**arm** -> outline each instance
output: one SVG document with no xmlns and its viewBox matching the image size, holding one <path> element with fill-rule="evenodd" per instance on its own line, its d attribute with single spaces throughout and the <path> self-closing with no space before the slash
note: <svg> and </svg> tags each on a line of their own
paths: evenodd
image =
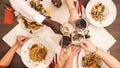
<svg viewBox="0 0 120 68">
<path fill-rule="evenodd" d="M 3 66 L 8 66 L 11 62 L 14 55 L 17 49 L 27 41 L 27 38 L 23 36 L 17 36 L 16 43 L 13 45 L 14 46 L 10 48 L 10 49 L 3 57 L 0 61 L 0 65 Z"/>
<path fill-rule="evenodd" d="M 12 48 L 8 51 L 0 61 L 0 65 L 3 66 L 8 66 L 12 60 L 13 56 L 14 56 L 15 52 L 19 47 L 18 45 L 14 44 Z"/>
<path fill-rule="evenodd" d="M 67 51 L 71 54 L 70 55 L 66 61 L 64 67 L 65 68 L 73 68 L 73 60 L 75 55 L 78 54 L 79 50 L 80 52 L 80 47 L 77 47 L 73 45 L 71 45 L 67 48 L 70 49 Z"/>
<path fill-rule="evenodd" d="M 13 8 L 22 15 L 28 19 L 32 21 L 37 21 L 38 23 L 42 23 L 46 17 L 40 14 L 28 5 L 26 1 L 24 0 L 9 0 Z"/>
<path fill-rule="evenodd" d="M 91 41 L 87 39 L 88 40 L 83 41 L 82 45 L 81 43 L 82 48 L 86 50 L 87 51 L 92 52 L 98 55 L 109 67 L 114 68 L 120 68 L 120 62 L 117 60 L 112 56 L 106 53 L 102 50 L 96 47 Z"/>
<path fill-rule="evenodd" d="M 48 18 L 47 18 L 44 16 L 40 14 L 28 5 L 26 1 L 25 3 L 25 0 L 9 0 L 13 8 L 18 12 L 29 20 L 31 21 L 35 21 L 41 24 L 41 23 L 45 25 L 46 25 L 52 29 L 55 33 L 62 34 L 60 31 L 60 26 L 62 25 L 58 22 L 52 20 Z"/>
<path fill-rule="evenodd" d="M 99 49 L 98 50 L 96 53 L 107 65 L 111 68 L 120 68 L 120 62 L 111 55 L 104 52 L 103 50 Z"/>
<path fill-rule="evenodd" d="M 72 9 L 75 8 L 74 4 L 74 0 L 65 0 L 66 4 L 68 8 L 68 9 Z"/>
<path fill-rule="evenodd" d="M 72 23 L 77 20 L 80 19 L 79 14 L 78 16 L 78 12 L 75 6 L 74 5 L 74 1 L 72 0 L 65 0 L 67 6 L 69 11 L 70 16 L 69 17 L 69 22 Z"/>
</svg>

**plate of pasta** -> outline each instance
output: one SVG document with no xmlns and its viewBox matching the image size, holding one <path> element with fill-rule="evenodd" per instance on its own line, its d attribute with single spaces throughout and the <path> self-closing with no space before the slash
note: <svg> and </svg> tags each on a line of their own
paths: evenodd
<svg viewBox="0 0 120 68">
<path fill-rule="evenodd" d="M 27 67 L 32 68 L 44 68 L 48 67 L 48 66 L 51 62 L 55 53 L 54 52 L 50 46 L 49 46 L 47 42 L 44 41 L 39 39 L 40 38 L 33 38 L 29 40 L 23 45 L 23 46 L 21 50 L 21 58 L 23 62 Z"/>
<path fill-rule="evenodd" d="M 88 4 L 87 3 L 86 12 L 86 16 L 90 21 L 90 23 L 98 27 L 105 27 L 110 25 L 111 24 L 112 24 L 116 17 L 117 11 L 116 12 L 116 7 L 112 0 L 90 0 Z"/>
</svg>

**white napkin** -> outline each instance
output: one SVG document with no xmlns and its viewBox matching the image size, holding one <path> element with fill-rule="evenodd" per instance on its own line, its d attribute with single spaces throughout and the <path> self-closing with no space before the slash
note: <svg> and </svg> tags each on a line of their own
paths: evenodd
<svg viewBox="0 0 120 68">
<path fill-rule="evenodd" d="M 117 41 L 112 37 L 112 35 L 107 32 L 104 28 L 96 27 L 92 25 L 91 25 L 87 28 L 90 30 L 90 34 L 91 38 L 90 38 L 95 45 L 101 48 L 106 51 Z"/>
</svg>

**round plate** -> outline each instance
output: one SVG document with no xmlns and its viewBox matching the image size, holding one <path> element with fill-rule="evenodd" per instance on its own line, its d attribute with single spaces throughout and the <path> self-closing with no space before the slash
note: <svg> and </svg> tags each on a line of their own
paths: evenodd
<svg viewBox="0 0 120 68">
<path fill-rule="evenodd" d="M 55 55 L 55 53 L 51 48 L 48 43 L 44 42 L 46 41 L 41 40 L 38 38 L 33 38 L 29 40 L 23 45 L 23 46 L 21 50 L 21 58 L 23 62 L 27 67 L 32 68 L 45 68 L 50 64 L 52 60 L 54 55 Z M 46 47 L 48 52 L 47 53 L 46 57 L 44 58 L 46 59 L 39 62 L 33 62 L 29 57 L 29 49 L 33 46 L 31 45 L 35 44 L 38 43 L 42 44 Z"/>
<path fill-rule="evenodd" d="M 86 16 L 90 21 L 90 23 L 98 27 L 105 27 L 110 25 L 111 24 L 112 24 L 116 17 L 117 11 L 116 12 L 116 7 L 113 2 L 112 0 L 90 0 L 88 4 L 87 3 L 86 12 Z M 99 3 L 101 3 L 105 6 L 106 10 L 105 10 L 107 13 L 107 18 L 105 20 L 101 21 L 101 24 L 100 21 L 95 21 L 92 17 L 90 13 L 91 13 L 91 11 L 92 7 L 98 4 Z"/>
<path fill-rule="evenodd" d="M 40 29 L 35 30 L 28 28 L 26 28 L 25 24 L 18 19 L 17 20 L 18 22 L 21 27 L 26 30 L 30 32 L 30 34 L 32 30 L 32 33 L 36 33 L 39 32 L 45 28 L 47 27 L 45 26 L 44 25 L 39 28 Z"/>
<path fill-rule="evenodd" d="M 84 57 L 86 53 L 85 52 L 82 48 L 78 56 L 78 66 L 79 68 L 83 68 L 81 64 L 82 57 Z M 103 61 L 102 64 L 101 68 L 109 68 Z"/>
</svg>

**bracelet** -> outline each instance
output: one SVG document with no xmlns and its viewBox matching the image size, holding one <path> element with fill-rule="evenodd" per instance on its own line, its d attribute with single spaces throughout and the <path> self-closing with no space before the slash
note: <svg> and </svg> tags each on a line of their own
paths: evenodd
<svg viewBox="0 0 120 68">
<path fill-rule="evenodd" d="M 73 10 L 78 10 L 76 8 L 73 8 L 69 9 L 69 12 Z"/>
<path fill-rule="evenodd" d="M 95 48 L 97 49 L 93 52 L 94 54 L 98 51 L 98 47 Z"/>
</svg>

